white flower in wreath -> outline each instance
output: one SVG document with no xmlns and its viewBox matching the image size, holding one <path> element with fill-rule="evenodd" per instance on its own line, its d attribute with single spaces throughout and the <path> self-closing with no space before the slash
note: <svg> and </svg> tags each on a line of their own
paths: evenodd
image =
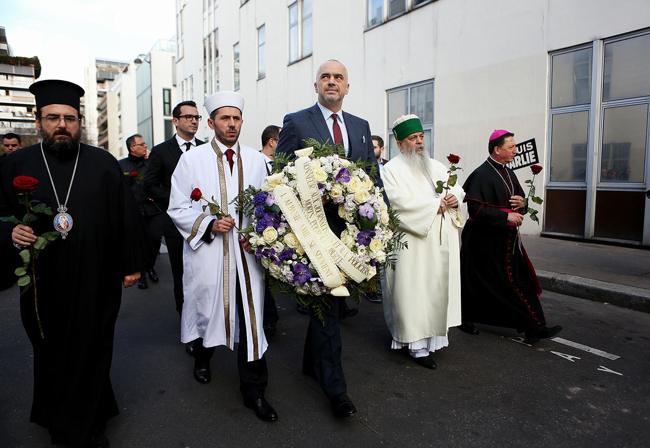
<svg viewBox="0 0 650 448">
<path fill-rule="evenodd" d="M 334 198 L 338 198 L 343 196 L 343 187 L 339 184 L 334 184 L 331 189 L 330 192 L 330 197 L 334 199 Z"/>
<path fill-rule="evenodd" d="M 339 206 L 338 209 L 338 213 L 341 218 L 347 221 L 351 221 L 352 219 L 350 214 L 348 210 L 344 207 Z"/>
<path fill-rule="evenodd" d="M 338 159 L 341 166 L 345 167 L 349 167 L 351 164 L 351 162 L 345 159 L 340 159 L 340 158 Z"/>
<path fill-rule="evenodd" d="M 264 258 L 264 256 L 261 260 L 261 263 L 264 268 L 269 269 L 272 263 L 269 258 Z"/>
<path fill-rule="evenodd" d="M 375 276 L 377 274 L 377 270 L 375 266 L 370 266 L 369 269 L 369 278 L 371 278 Z"/>
<path fill-rule="evenodd" d="M 380 224 L 384 225 L 388 224 L 389 220 L 389 215 L 386 211 L 382 211 L 380 214 Z"/>
<path fill-rule="evenodd" d="M 309 294 L 309 288 L 304 286 L 300 286 L 296 287 L 296 292 L 299 294 L 305 295 Z"/>
<path fill-rule="evenodd" d="M 296 249 L 299 245 L 300 244 L 295 234 L 291 232 L 288 232 L 284 237 L 283 241 L 287 246 L 291 248 Z"/>
<path fill-rule="evenodd" d="M 353 248 L 355 245 L 355 238 L 349 234 L 348 230 L 344 230 L 341 234 L 341 241 L 349 248 Z"/>
<path fill-rule="evenodd" d="M 380 239 L 376 238 L 374 238 L 370 241 L 369 247 L 372 252 L 376 253 L 382 250 L 383 248 L 383 244 Z"/>
<path fill-rule="evenodd" d="M 273 263 L 269 267 L 269 273 L 275 278 L 280 279 L 283 275 L 282 271 L 280 267 Z"/>
<path fill-rule="evenodd" d="M 328 177 L 327 173 L 323 170 L 319 168 L 314 170 L 314 173 L 316 181 L 321 183 L 326 181 Z"/>
<path fill-rule="evenodd" d="M 287 172 L 292 176 L 294 176 L 296 173 L 296 169 L 294 165 L 290 165 L 287 169 Z"/>
<path fill-rule="evenodd" d="M 285 234 L 286 230 L 286 228 L 281 226 L 277 230 L 279 236 L 280 234 L 280 236 Z"/>
<path fill-rule="evenodd" d="M 266 177 L 266 182 L 263 184 L 261 189 L 264 191 L 270 191 L 277 186 L 281 184 L 282 179 L 285 175 L 282 173 L 277 173 Z"/>
<path fill-rule="evenodd" d="M 368 191 L 362 190 L 363 191 L 359 191 L 354 194 L 354 201 L 358 204 L 362 204 L 366 202 L 370 199 L 370 195 Z"/>
<path fill-rule="evenodd" d="M 363 183 L 359 177 L 357 176 L 353 176 L 347 184 L 347 188 L 351 193 L 355 193 L 363 189 Z"/>
<path fill-rule="evenodd" d="M 295 248 L 296 252 L 300 255 L 302 255 L 306 252 L 305 251 L 302 245 L 299 243 L 297 247 Z"/>
<path fill-rule="evenodd" d="M 349 213 L 355 211 L 357 208 L 357 206 L 354 201 L 354 195 L 352 195 L 351 194 L 350 199 L 346 199 L 346 201 L 344 205 L 344 207 Z"/>
<path fill-rule="evenodd" d="M 327 162 L 322 165 L 322 169 L 327 173 L 332 173 L 333 171 L 333 167 L 331 163 Z"/>
<path fill-rule="evenodd" d="M 366 253 L 366 247 L 362 245 L 359 245 L 357 249 L 357 253 L 360 255 L 365 255 Z"/>
<path fill-rule="evenodd" d="M 266 242 L 270 244 L 271 243 L 275 242 L 278 236 L 278 232 L 277 231 L 274 227 L 270 226 L 269 226 L 264 229 L 263 234 L 262 234 L 265 241 Z"/>
<path fill-rule="evenodd" d="M 259 243 L 259 238 L 257 235 L 257 234 L 252 233 L 250 234 L 249 235 L 249 240 L 248 238 L 249 243 L 253 246 L 257 246 Z"/>
<path fill-rule="evenodd" d="M 374 185 L 372 181 L 373 180 L 367 179 L 369 180 L 364 181 L 363 185 L 364 185 L 365 190 L 370 191 L 368 192 L 372 191 L 373 185 Z"/>
<path fill-rule="evenodd" d="M 278 240 L 276 240 L 272 247 L 276 252 L 276 254 L 278 254 L 283 251 L 285 247 L 283 243 Z"/>
<path fill-rule="evenodd" d="M 386 256 L 385 252 L 381 251 L 375 253 L 375 260 L 376 260 L 381 263 L 385 262 L 386 260 Z"/>
</svg>

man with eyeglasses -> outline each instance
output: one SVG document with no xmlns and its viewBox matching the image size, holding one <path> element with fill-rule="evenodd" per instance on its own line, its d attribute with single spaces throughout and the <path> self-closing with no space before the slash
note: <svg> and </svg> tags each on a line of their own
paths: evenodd
<svg viewBox="0 0 650 448">
<path fill-rule="evenodd" d="M 171 178 L 181 155 L 204 143 L 195 137 L 201 117 L 194 101 L 183 101 L 175 106 L 172 112 L 174 125 L 177 132 L 172 138 L 152 148 L 148 161 L 148 165 L 144 180 L 144 194 L 155 201 L 161 210 L 166 211 L 169 205 L 171 185 Z M 174 284 L 174 295 L 177 313 L 181 316 L 184 302 L 183 289 L 183 238 L 167 213 L 162 213 L 162 231 L 169 256 Z M 187 352 L 192 354 L 193 348 L 193 341 L 186 345 Z"/>
<path fill-rule="evenodd" d="M 162 235 L 162 215 L 160 207 L 150 198 L 145 195 L 143 189 L 143 180 L 146 173 L 148 164 L 147 153 L 147 144 L 139 133 L 126 138 L 126 145 L 130 155 L 119 161 L 126 179 L 134 195 L 144 222 L 148 241 L 146 253 L 146 270 L 142 272 L 138 284 L 138 289 L 148 289 L 146 274 L 154 284 L 160 280 L 155 269 L 155 263 L 160 248 Z"/>
<path fill-rule="evenodd" d="M 40 202 L 51 209 L 55 217 L 38 212 L 34 213 L 29 226 L 5 221 L 0 222 L 0 253 L 20 259 L 18 253 L 25 257 L 32 249 L 42 247 L 44 232 L 59 232 L 58 237 L 42 250 L 35 262 L 36 284 L 22 287 L 20 301 L 22 321 L 33 348 L 34 374 L 33 400 L 30 421 L 48 429 L 53 444 L 106 447 L 108 443 L 102 433 L 107 420 L 119 414 L 109 375 L 111 366 L 115 325 L 121 302 L 121 288 L 135 285 L 144 265 L 141 244 L 143 240 L 137 208 L 118 162 L 107 152 L 80 142 L 81 132 L 80 98 L 85 92 L 77 85 L 60 79 L 35 82 L 29 87 L 36 100 L 36 127 L 42 137 L 42 142 L 16 151 L 0 165 L 0 217 L 22 217 L 25 213 L 25 198 L 13 186 L 15 178 L 22 175 L 33 178 L 39 183 L 27 199 Z M 0 277 L 13 276 L 13 270 L 2 270 Z"/>
</svg>

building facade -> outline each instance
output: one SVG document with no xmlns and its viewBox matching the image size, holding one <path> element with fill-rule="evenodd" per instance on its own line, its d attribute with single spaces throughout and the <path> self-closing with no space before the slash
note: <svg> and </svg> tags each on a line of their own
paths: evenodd
<svg viewBox="0 0 650 448">
<path fill-rule="evenodd" d="M 314 83 L 319 64 L 330 58 L 340 60 L 348 68 L 350 87 L 343 109 L 368 120 L 373 133 L 382 136 L 387 143 L 386 159 L 397 154 L 390 124 L 403 113 L 417 113 L 423 120 L 426 142 L 433 156 L 446 163 L 445 156 L 452 152 L 461 156 L 461 181 L 487 157 L 487 138 L 495 128 L 513 131 L 518 142 L 527 142 L 517 163 L 534 161 L 546 168 L 536 179 L 537 192 L 545 201 L 540 207 L 541 225 L 526 220 L 522 232 L 650 246 L 650 119 L 650 3 L 644 0 L 613 2 L 606 0 L 532 0 L 524 2 L 517 0 L 370 0 L 317 2 L 313 0 L 177 0 L 178 76 L 181 81 L 181 97 L 201 104 L 206 96 L 217 90 L 237 90 L 247 99 L 241 141 L 251 146 L 260 147 L 260 135 L 266 124 L 281 124 L 283 116 L 316 103 Z M 517 172 L 521 182 L 533 178 L 530 170 L 519 165 Z M 199 137 L 212 136 L 204 119 Z"/>
</svg>

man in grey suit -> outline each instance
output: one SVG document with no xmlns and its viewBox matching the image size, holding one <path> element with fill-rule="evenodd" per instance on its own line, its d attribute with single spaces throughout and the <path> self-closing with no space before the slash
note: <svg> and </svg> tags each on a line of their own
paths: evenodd
<svg viewBox="0 0 650 448">
<path fill-rule="evenodd" d="M 319 100 L 314 106 L 285 116 L 276 152 L 293 155 L 295 151 L 306 146 L 304 139 L 312 138 L 323 142 L 340 143 L 344 146 L 347 158 L 355 162 L 361 160 L 375 165 L 377 174 L 379 171 L 374 153 L 370 129 L 367 121 L 346 112 L 342 111 L 343 100 L 349 89 L 347 69 L 338 60 L 327 60 L 319 68 L 314 86 Z M 305 342 L 303 357 L 303 373 L 316 377 L 326 396 L 330 399 L 334 413 L 339 416 L 347 417 L 357 412 L 356 407 L 347 395 L 347 386 L 341 363 L 342 342 L 339 325 L 339 317 L 350 317 L 356 313 L 356 309 L 346 311 L 345 302 L 332 297 L 333 306 L 326 313 L 324 326 L 310 311 L 310 321 Z M 346 225 L 339 216 L 335 205 L 327 204 L 324 209 L 329 224 L 334 233 L 339 236 Z M 376 182 L 379 186 L 383 186 L 378 174 Z"/>
</svg>

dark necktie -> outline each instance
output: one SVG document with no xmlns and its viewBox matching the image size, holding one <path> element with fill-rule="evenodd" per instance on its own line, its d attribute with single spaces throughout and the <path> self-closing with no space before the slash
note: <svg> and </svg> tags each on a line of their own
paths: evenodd
<svg viewBox="0 0 650 448">
<path fill-rule="evenodd" d="M 227 159 L 230 166 L 230 170 L 232 174 L 232 172 L 234 163 L 233 157 L 235 153 L 234 154 L 234 150 L 230 149 L 227 149 L 226 152 Z"/>
<path fill-rule="evenodd" d="M 186 152 L 190 150 L 192 145 L 192 143 L 190 142 L 186 142 L 185 144 L 186 148 Z"/>
<path fill-rule="evenodd" d="M 337 144 L 342 143 L 343 141 L 342 133 L 340 127 L 338 123 L 338 119 L 337 114 L 332 114 L 331 116 L 333 119 L 333 129 L 334 143 Z"/>
</svg>

